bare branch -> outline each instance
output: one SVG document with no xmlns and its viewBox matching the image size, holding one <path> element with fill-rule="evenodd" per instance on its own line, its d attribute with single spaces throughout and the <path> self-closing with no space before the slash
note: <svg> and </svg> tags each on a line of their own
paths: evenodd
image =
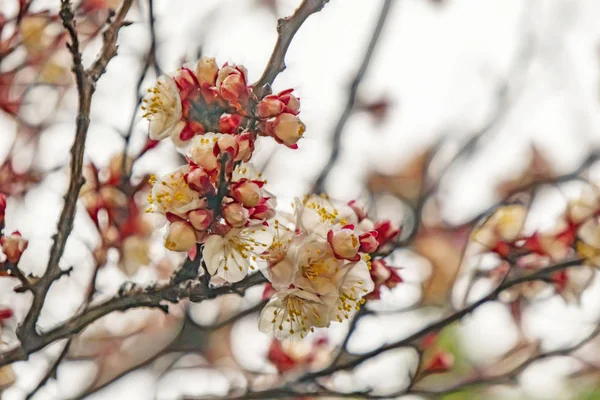
<svg viewBox="0 0 600 400">
<path fill-rule="evenodd" d="M 332 136 L 331 152 L 328 160 L 316 180 L 312 191 L 317 193 L 322 191 L 325 181 L 338 158 L 340 153 L 342 134 L 346 124 L 353 111 L 359 86 L 366 73 L 388 16 L 394 0 L 385 0 L 382 7 L 368 46 L 357 71 L 349 87 L 348 94 L 345 107 L 339 117 Z"/>
<path fill-rule="evenodd" d="M 272 85 L 278 74 L 285 70 L 285 56 L 287 51 L 294 36 L 308 17 L 322 9 L 329 0 L 303 0 L 301 4 L 291 17 L 279 19 L 277 28 L 278 36 L 275 46 L 268 62 L 267 66 L 259 80 L 253 84 L 255 94 L 261 99 L 266 93 L 264 89 L 266 85 Z"/>
<path fill-rule="evenodd" d="M 72 230 L 79 192 L 85 181 L 82 174 L 85 146 L 90 120 L 91 101 L 96 82 L 105 70 L 107 64 L 116 53 L 116 42 L 119 30 L 123 23 L 124 18 L 133 0 L 124 0 L 122 6 L 113 23 L 109 26 L 104 34 L 104 44 L 99 56 L 88 71 L 83 67 L 79 40 L 77 34 L 73 11 L 69 0 L 62 0 L 60 15 L 64 26 L 69 35 L 71 42 L 68 46 L 73 58 L 73 71 L 75 75 L 78 93 L 78 106 L 75 137 L 71 150 L 70 175 L 70 183 L 64 199 L 64 205 L 57 224 L 57 232 L 54 236 L 46 271 L 34 288 L 31 308 L 17 332 L 24 348 L 37 347 L 39 340 L 39 335 L 36 328 L 37 321 L 40 314 L 47 294 L 53 282 L 63 275 L 59 263 L 64 251 L 67 240 Z"/>
</svg>

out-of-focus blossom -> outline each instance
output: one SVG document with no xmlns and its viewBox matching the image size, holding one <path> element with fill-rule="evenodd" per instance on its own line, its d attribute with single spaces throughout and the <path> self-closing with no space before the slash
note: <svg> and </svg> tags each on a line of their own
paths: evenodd
<svg viewBox="0 0 600 400">
<path fill-rule="evenodd" d="M 0 243 L 3 252 L 6 256 L 7 261 L 13 264 L 17 264 L 28 245 L 28 240 L 24 239 L 18 230 L 7 236 L 0 237 Z"/>
</svg>

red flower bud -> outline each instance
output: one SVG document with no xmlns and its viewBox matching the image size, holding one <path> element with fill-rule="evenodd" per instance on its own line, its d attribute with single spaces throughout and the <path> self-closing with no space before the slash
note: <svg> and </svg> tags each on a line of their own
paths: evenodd
<svg viewBox="0 0 600 400">
<path fill-rule="evenodd" d="M 254 137 L 250 132 L 245 132 L 241 134 L 236 136 L 235 137 L 238 144 L 238 153 L 236 157 L 235 156 L 235 161 L 239 161 L 248 162 L 250 159 L 254 150 Z"/>
<path fill-rule="evenodd" d="M 205 196 L 209 194 L 212 194 L 216 191 L 212 183 L 211 183 L 209 175 L 201 168 L 193 168 L 183 177 L 190 188 L 198 192 L 201 196 Z"/>
<path fill-rule="evenodd" d="M 372 232 L 367 232 L 360 235 L 359 238 L 360 243 L 360 247 L 359 251 L 366 253 L 372 253 L 376 251 L 379 245 L 379 244 L 376 238 L 379 232 L 375 231 L 370 231 Z"/>
<path fill-rule="evenodd" d="M 366 218 L 367 214 L 363 206 L 354 200 L 353 200 L 348 203 L 348 204 L 352 209 L 356 215 L 357 217 L 359 222 Z"/>
<path fill-rule="evenodd" d="M 378 233 L 377 238 L 379 242 L 380 246 L 382 246 L 395 238 L 400 232 L 400 228 L 394 227 L 389 219 L 383 221 L 379 221 L 375 223 L 374 228 Z"/>
<path fill-rule="evenodd" d="M 199 231 L 204 231 L 209 228 L 213 220 L 214 215 L 212 210 L 202 209 L 198 209 L 189 212 L 188 215 L 189 221 L 194 228 Z"/>
<path fill-rule="evenodd" d="M 234 104 L 242 102 L 246 100 L 248 96 L 248 90 L 246 80 L 246 70 L 242 67 L 225 65 L 218 73 L 216 83 L 216 87 L 219 93 L 224 99 L 229 101 Z"/>
<path fill-rule="evenodd" d="M 289 113 L 283 113 L 278 116 L 266 122 L 266 131 L 271 136 L 279 143 L 283 144 L 290 148 L 294 149 L 298 148 L 297 143 L 303 135 L 306 129 L 306 127 L 297 116 Z"/>
<path fill-rule="evenodd" d="M 254 207 L 258 205 L 262 197 L 262 193 L 260 187 L 254 182 L 245 180 L 232 187 L 231 195 L 235 200 L 241 203 L 246 207 Z"/>
<path fill-rule="evenodd" d="M 222 133 L 234 134 L 239 126 L 242 120 L 242 116 L 238 114 L 222 114 L 219 120 L 219 132 Z"/>
</svg>

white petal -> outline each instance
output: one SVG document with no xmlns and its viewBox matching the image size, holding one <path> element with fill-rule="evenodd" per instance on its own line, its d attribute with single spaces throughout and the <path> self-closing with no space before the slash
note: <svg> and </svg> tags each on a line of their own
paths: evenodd
<svg viewBox="0 0 600 400">
<path fill-rule="evenodd" d="M 210 274 L 213 275 L 217 272 L 218 269 L 224 265 L 225 259 L 225 246 L 226 242 L 221 236 L 215 235 L 210 235 L 206 240 L 204 244 L 203 253 L 203 259 Z"/>
<path fill-rule="evenodd" d="M 265 270 L 266 272 L 266 276 L 270 281 L 273 286 L 276 290 L 280 290 L 288 288 L 292 281 L 295 274 L 295 265 L 289 258 L 284 258 L 284 259 L 272 267 Z"/>
</svg>

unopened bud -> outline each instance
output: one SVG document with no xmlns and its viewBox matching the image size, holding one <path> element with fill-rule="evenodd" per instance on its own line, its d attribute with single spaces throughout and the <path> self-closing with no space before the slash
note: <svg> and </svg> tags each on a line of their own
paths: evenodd
<svg viewBox="0 0 600 400">
<path fill-rule="evenodd" d="M 343 229 L 337 232 L 329 231 L 327 237 L 329 243 L 336 257 L 342 259 L 346 259 L 357 262 L 360 257 L 358 253 L 360 245 L 359 238 L 352 229 Z"/>
<path fill-rule="evenodd" d="M 213 220 L 213 213 L 211 210 L 203 209 L 192 210 L 188 215 L 189 221 L 194 228 L 199 231 L 204 231 L 209 228 Z"/>
<path fill-rule="evenodd" d="M 0 240 L 0 243 L 2 247 L 2 250 L 6 256 L 7 261 L 13 264 L 17 264 L 28 245 L 28 241 L 24 239 L 18 231 L 14 231 L 11 235 L 2 237 Z"/>
<path fill-rule="evenodd" d="M 244 100 L 247 97 L 248 91 L 246 83 L 246 74 L 243 67 L 225 66 L 218 73 L 216 84 L 217 89 L 223 98 L 234 103 Z"/>
<path fill-rule="evenodd" d="M 222 212 L 223 216 L 228 224 L 235 228 L 242 227 L 246 224 L 250 216 L 248 210 L 238 203 L 231 203 L 224 206 Z"/>
<path fill-rule="evenodd" d="M 224 133 L 234 134 L 239 126 L 242 120 L 242 116 L 238 114 L 228 114 L 226 113 L 220 116 L 219 123 L 219 132 Z"/>
<path fill-rule="evenodd" d="M 254 138 L 252 134 L 248 133 L 243 133 L 236 136 L 236 140 L 238 144 L 238 153 L 236 157 L 235 156 L 235 161 L 239 161 L 248 162 L 250 159 L 254 150 Z"/>
<path fill-rule="evenodd" d="M 0 308 L 0 323 L 5 320 L 8 319 L 12 318 L 12 317 L 14 314 L 11 308 Z"/>
<path fill-rule="evenodd" d="M 260 187 L 255 183 L 251 181 L 245 181 L 234 187 L 232 191 L 232 197 L 237 201 L 241 203 L 246 207 L 253 207 L 257 206 L 260 202 L 262 195 Z"/>
<path fill-rule="evenodd" d="M 205 56 L 201 57 L 196 66 L 196 75 L 200 83 L 207 83 L 211 86 L 214 86 L 217 78 L 218 68 L 214 58 L 213 59 Z"/>
<path fill-rule="evenodd" d="M 188 251 L 196 242 L 196 237 L 194 229 L 187 222 L 181 221 L 177 221 L 169 224 L 164 240 L 164 244 L 166 248 L 172 251 Z"/>
<path fill-rule="evenodd" d="M 381 246 L 385 244 L 396 237 L 400 233 L 400 229 L 394 226 L 390 220 L 386 220 L 384 221 L 380 221 L 376 222 L 374 228 L 378 232 L 377 237 L 378 241 Z"/>
<path fill-rule="evenodd" d="M 360 222 L 367 217 L 367 214 L 363 206 L 356 201 L 354 200 L 353 200 L 348 203 L 348 206 L 352 208 L 357 217 L 359 222 Z"/>
<path fill-rule="evenodd" d="M 267 96 L 258 103 L 257 108 L 257 115 L 261 118 L 268 118 L 275 117 L 282 113 L 286 106 L 274 96 Z"/>
<path fill-rule="evenodd" d="M 292 114 L 287 113 L 283 113 L 272 120 L 267 122 L 267 130 L 271 136 L 272 136 L 279 142 L 291 148 L 297 148 L 297 144 L 296 144 L 303 135 L 306 129 L 306 127 L 298 117 Z"/>
<path fill-rule="evenodd" d="M 185 175 L 185 180 L 189 187 L 198 192 L 202 196 L 213 193 L 215 189 L 212 183 L 211 183 L 209 175 L 203 169 L 199 168 L 194 168 Z"/>
<path fill-rule="evenodd" d="M 263 197 L 258 205 L 252 209 L 251 218 L 257 220 L 267 220 L 273 218 L 275 215 L 275 205 L 273 199 Z"/>
<path fill-rule="evenodd" d="M 377 231 L 373 231 L 364 233 L 359 236 L 360 246 L 360 251 L 364 253 L 372 253 L 376 251 L 379 245 L 379 244 L 376 238 L 377 236 Z"/>
<path fill-rule="evenodd" d="M 219 137 L 217 144 L 218 149 L 218 153 L 222 154 L 223 153 L 228 153 L 231 157 L 228 159 L 232 160 L 237 154 L 238 149 L 238 145 L 235 139 L 235 137 L 229 134 L 224 134 Z"/>
</svg>

